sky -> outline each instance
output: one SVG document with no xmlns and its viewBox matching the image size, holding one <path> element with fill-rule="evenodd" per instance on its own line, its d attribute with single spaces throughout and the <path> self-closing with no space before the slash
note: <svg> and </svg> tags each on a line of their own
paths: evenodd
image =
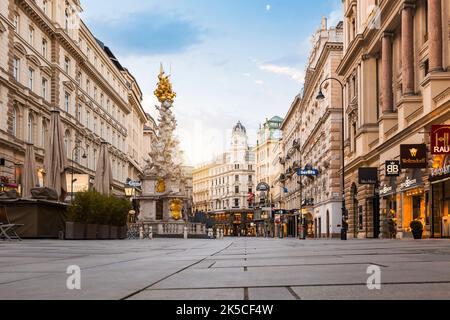
<svg viewBox="0 0 450 320">
<path fill-rule="evenodd" d="M 231 129 L 239 120 L 246 127 L 251 145 L 256 145 L 256 134 L 260 124 L 276 115 L 284 117 L 296 95 L 300 93 L 303 85 L 305 67 L 311 47 L 310 37 L 320 28 L 322 17 L 327 17 L 329 26 L 335 26 L 342 16 L 342 0 L 165 0 L 82 0 L 82 18 L 95 36 L 111 49 L 120 61 L 136 78 L 144 94 L 143 108 L 157 120 L 155 105 L 157 101 L 153 95 L 161 62 L 171 76 L 173 87 L 177 94 L 173 110 L 178 121 L 177 135 L 180 140 L 186 164 L 195 165 L 211 160 L 213 156 L 225 151 L 231 144 Z"/>
</svg>

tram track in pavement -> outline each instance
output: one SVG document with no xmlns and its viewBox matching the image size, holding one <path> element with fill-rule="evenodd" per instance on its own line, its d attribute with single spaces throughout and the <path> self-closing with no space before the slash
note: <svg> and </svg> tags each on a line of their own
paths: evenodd
<svg viewBox="0 0 450 320">
<path fill-rule="evenodd" d="M 146 286 L 145 287 L 133 292 L 130 294 L 118 300 L 126 300 L 131 298 L 137 295 L 166 280 L 173 276 L 182 272 L 190 268 L 203 262 L 208 259 L 217 255 L 231 247 L 234 243 L 234 241 L 228 245 L 220 250 L 197 261 L 172 273 Z"/>
</svg>

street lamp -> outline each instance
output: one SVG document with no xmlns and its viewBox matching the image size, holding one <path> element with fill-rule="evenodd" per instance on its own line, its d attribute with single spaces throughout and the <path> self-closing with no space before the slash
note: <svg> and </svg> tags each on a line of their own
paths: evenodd
<svg viewBox="0 0 450 320">
<path fill-rule="evenodd" d="M 73 202 L 73 186 L 76 179 L 74 179 L 74 152 L 79 149 L 81 149 L 83 152 L 82 158 L 85 159 L 87 158 L 86 150 L 81 146 L 76 146 L 72 151 L 72 158 L 71 177 L 71 202 Z"/>
<path fill-rule="evenodd" d="M 318 100 L 324 100 L 325 96 L 322 91 L 322 87 L 325 82 L 329 80 L 334 80 L 338 82 L 341 87 L 342 91 L 341 99 L 342 113 L 342 117 L 341 140 L 341 160 L 342 172 L 341 176 L 342 198 L 342 221 L 341 236 L 341 240 L 347 240 L 347 225 L 346 218 L 347 212 L 345 202 L 345 136 L 344 132 L 345 128 L 345 121 L 344 98 L 344 86 L 342 82 L 338 79 L 333 77 L 329 77 L 321 82 L 319 92 L 316 98 Z"/>
</svg>

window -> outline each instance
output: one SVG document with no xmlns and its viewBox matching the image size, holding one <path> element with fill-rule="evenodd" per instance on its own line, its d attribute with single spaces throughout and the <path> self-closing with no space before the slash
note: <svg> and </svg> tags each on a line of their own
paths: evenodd
<svg viewBox="0 0 450 320">
<path fill-rule="evenodd" d="M 34 69 L 30 68 L 29 69 L 28 86 L 28 88 L 32 91 L 33 91 L 34 83 Z"/>
<path fill-rule="evenodd" d="M 65 13 L 65 28 L 67 32 L 69 28 L 69 8 L 66 8 Z"/>
<path fill-rule="evenodd" d="M 94 117 L 93 128 L 93 132 L 97 134 L 97 117 Z"/>
<path fill-rule="evenodd" d="M 65 111 L 68 113 L 70 113 L 70 95 L 69 93 L 65 93 Z"/>
<path fill-rule="evenodd" d="M 88 80 L 86 80 L 86 91 L 89 96 L 90 94 L 90 81 Z"/>
<path fill-rule="evenodd" d="M 80 105 L 78 105 L 77 112 L 77 119 L 81 124 L 82 120 L 82 106 Z"/>
<path fill-rule="evenodd" d="M 42 54 L 44 58 L 47 58 L 47 40 L 43 38 L 42 41 Z"/>
<path fill-rule="evenodd" d="M 47 132 L 47 123 L 45 119 L 44 120 L 43 118 L 42 123 L 41 138 L 40 145 L 44 148 L 45 148 Z"/>
<path fill-rule="evenodd" d="M 90 113 L 88 110 L 86 113 L 86 126 L 89 130 L 90 128 Z"/>
<path fill-rule="evenodd" d="M 20 60 L 16 57 L 14 57 L 13 62 L 13 76 L 16 81 L 20 81 L 20 76 L 19 78 L 20 72 Z"/>
<path fill-rule="evenodd" d="M 97 87 L 94 87 L 94 97 L 93 95 L 94 101 L 97 101 Z"/>
<path fill-rule="evenodd" d="M 239 187 L 240 186 L 235 186 L 235 193 L 238 194 L 239 194 L 239 190 L 240 192 Z"/>
<path fill-rule="evenodd" d="M 71 73 L 70 72 L 70 60 L 67 56 L 65 59 L 64 69 L 67 74 Z"/>
<path fill-rule="evenodd" d="M 239 175 L 235 175 L 235 182 L 239 182 Z"/>
<path fill-rule="evenodd" d="M 33 125 L 34 119 L 32 114 L 30 112 L 28 116 L 27 129 L 27 140 L 29 143 L 33 143 Z"/>
<path fill-rule="evenodd" d="M 42 92 L 41 91 L 42 97 L 45 100 L 47 100 L 47 86 L 48 82 L 47 79 L 43 78 L 42 77 L 42 82 L 41 86 Z"/>
<path fill-rule="evenodd" d="M 70 131 L 67 130 L 64 137 L 64 147 L 66 152 L 66 156 L 69 158 L 70 157 L 69 152 L 70 154 Z"/>
<path fill-rule="evenodd" d="M 43 0 L 43 12 L 46 14 L 48 14 L 48 2 L 50 1 L 46 0 Z"/>
<path fill-rule="evenodd" d="M 87 55 L 89 61 L 90 59 L 90 49 L 91 48 L 87 47 Z"/>
<path fill-rule="evenodd" d="M 12 119 L 12 134 L 16 137 L 17 137 L 18 131 L 17 132 L 18 124 L 18 115 L 17 108 L 15 107 L 13 108 Z"/>
<path fill-rule="evenodd" d="M 236 199 L 235 197 L 234 202 L 234 206 L 235 208 L 239 207 L 239 199 Z"/>
<path fill-rule="evenodd" d="M 90 157 L 90 146 L 88 145 L 86 145 L 86 157 L 87 155 L 86 162 L 86 166 L 89 170 L 91 168 Z"/>
<path fill-rule="evenodd" d="M 252 175 L 249 175 L 248 177 L 248 181 L 251 182 L 252 182 L 253 178 L 252 179 Z"/>
<path fill-rule="evenodd" d="M 34 28 L 30 26 L 29 29 L 29 43 L 32 45 L 34 45 Z"/>
<path fill-rule="evenodd" d="M 93 167 L 95 170 L 95 168 L 97 164 L 97 149 L 94 149 L 93 156 Z"/>
<path fill-rule="evenodd" d="M 103 138 L 104 126 L 103 122 L 101 122 L 100 133 L 100 137 Z"/>
<path fill-rule="evenodd" d="M 107 112 L 110 113 L 110 102 L 108 98 L 107 101 Z"/>
<path fill-rule="evenodd" d="M 103 106 L 104 96 L 102 93 L 100 96 L 100 104 L 102 108 Z"/>
<path fill-rule="evenodd" d="M 20 17 L 17 13 L 16 15 L 15 13 L 13 22 L 16 32 L 18 33 L 20 32 L 19 27 L 20 29 Z"/>
</svg>

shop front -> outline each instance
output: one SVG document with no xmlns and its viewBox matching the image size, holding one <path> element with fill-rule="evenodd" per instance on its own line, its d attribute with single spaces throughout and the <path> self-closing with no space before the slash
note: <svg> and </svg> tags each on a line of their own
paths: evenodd
<svg viewBox="0 0 450 320">
<path fill-rule="evenodd" d="M 401 207 L 402 213 L 401 218 L 398 222 L 397 231 L 398 238 L 408 237 L 412 236 L 411 232 L 410 223 L 415 220 L 419 220 L 424 227 L 430 224 L 427 215 L 427 199 L 422 176 L 422 173 L 420 169 L 413 169 L 401 183 L 399 188 L 401 201 Z"/>
<path fill-rule="evenodd" d="M 379 192 L 380 200 L 380 206 L 382 214 L 381 233 L 385 236 L 391 239 L 395 239 L 396 237 L 398 217 L 397 212 L 397 205 L 400 201 L 400 194 L 397 194 L 397 188 L 396 177 L 389 177 L 388 181 L 380 186 Z"/>
<path fill-rule="evenodd" d="M 450 208 L 450 155 L 436 155 L 434 158 L 433 170 L 432 168 L 430 179 L 432 191 L 432 204 L 431 227 L 430 236 L 433 238 L 450 238 L 450 218 L 449 214 Z"/>
</svg>

